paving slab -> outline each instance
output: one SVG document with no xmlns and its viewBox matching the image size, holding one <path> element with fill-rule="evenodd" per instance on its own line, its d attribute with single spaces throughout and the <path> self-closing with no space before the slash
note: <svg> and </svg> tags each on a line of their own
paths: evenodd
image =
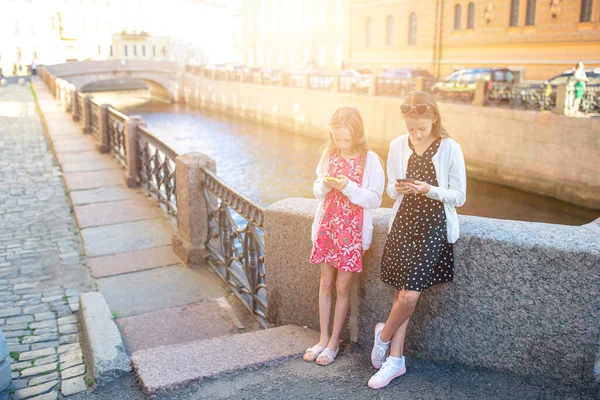
<svg viewBox="0 0 600 400">
<path fill-rule="evenodd" d="M 100 188 L 99 187 L 122 185 L 124 181 L 124 174 L 123 170 L 114 169 L 114 170 L 91 171 L 85 172 L 76 172 L 64 174 L 65 181 L 69 190 L 71 191 Z"/>
<path fill-rule="evenodd" d="M 170 244 L 174 230 L 172 224 L 165 218 L 157 218 L 153 219 L 82 229 L 81 232 L 84 239 L 87 256 L 92 257 L 133 251 L 163 246 Z"/>
<path fill-rule="evenodd" d="M 95 144 L 90 140 L 86 138 L 81 139 L 63 140 L 53 140 L 54 149 L 55 149 L 57 153 L 72 152 L 77 152 L 95 150 L 96 148 Z"/>
<path fill-rule="evenodd" d="M 62 165 L 70 163 L 78 163 L 93 162 L 102 161 L 106 160 L 113 161 L 107 154 L 103 154 L 99 153 L 95 150 L 90 150 L 90 151 L 71 153 L 61 153 L 57 155 L 59 160 Z M 116 161 L 113 162 L 116 164 Z"/>
<path fill-rule="evenodd" d="M 180 306 L 225 296 L 229 294 L 229 290 L 218 276 L 207 268 L 192 269 L 179 265 L 137 272 L 129 274 L 97 279 L 98 288 L 104 295 L 111 310 L 121 317 L 131 316 L 172 307 Z"/>
<path fill-rule="evenodd" d="M 71 198 L 74 205 L 94 204 L 97 203 L 117 201 L 138 198 L 145 198 L 140 189 L 129 189 L 122 184 L 114 186 L 85 190 L 79 190 L 71 193 Z"/>
<path fill-rule="evenodd" d="M 80 228 L 85 228 L 125 222 L 129 222 L 160 217 L 165 215 L 157 204 L 145 199 L 136 198 L 131 200 L 76 206 L 74 211 Z"/>
<path fill-rule="evenodd" d="M 122 170 L 122 166 L 116 163 L 112 159 L 104 158 L 100 160 L 91 160 L 84 162 L 72 162 L 64 163 L 61 165 L 63 172 L 67 173 L 71 172 L 75 172 L 96 171 L 110 169 L 117 169 Z"/>
<path fill-rule="evenodd" d="M 94 278 L 99 278 L 161 267 L 178 264 L 182 261 L 173 253 L 171 246 L 162 246 L 131 252 L 122 253 L 113 255 L 88 258 L 88 267 L 90 268 L 91 274 Z"/>
<path fill-rule="evenodd" d="M 183 386 L 192 381 L 225 376 L 241 370 L 279 363 L 299 356 L 318 339 L 318 332 L 292 325 L 279 327 L 245 334 L 220 337 L 176 345 L 162 346 L 157 348 L 141 350 L 132 354 L 132 363 L 142 386 L 146 392 L 151 394 Z"/>
<path fill-rule="evenodd" d="M 122 334 L 126 348 L 129 354 L 144 349 L 166 345 L 190 342 L 220 336 L 232 335 L 239 332 L 226 311 L 217 301 L 210 300 L 202 302 L 179 307 L 175 307 L 134 316 L 121 318 L 116 320 Z"/>
</svg>

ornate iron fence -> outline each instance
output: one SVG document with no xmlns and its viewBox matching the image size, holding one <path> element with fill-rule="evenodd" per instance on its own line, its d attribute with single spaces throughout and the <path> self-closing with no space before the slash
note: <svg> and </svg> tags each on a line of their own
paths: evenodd
<svg viewBox="0 0 600 400">
<path fill-rule="evenodd" d="M 89 104 L 90 110 L 91 132 L 96 139 L 98 139 L 99 135 L 99 128 L 100 130 L 98 116 L 99 104 L 93 100 L 90 100 Z"/>
<path fill-rule="evenodd" d="M 108 131 L 110 151 L 117 160 L 125 167 L 127 162 L 126 159 L 125 132 L 125 123 L 129 118 L 117 110 L 109 106 L 108 111 Z"/>
<path fill-rule="evenodd" d="M 75 112 L 80 121 L 84 121 L 85 117 L 85 110 L 84 97 L 83 93 L 79 92 L 77 92 L 77 106 Z"/>
<path fill-rule="evenodd" d="M 151 196 L 157 200 L 159 204 L 172 218 L 173 222 L 177 223 L 177 209 L 176 186 L 175 161 L 178 154 L 174 150 L 154 136 L 143 127 L 138 126 L 137 131 L 138 135 L 139 163 L 140 169 L 138 175 L 141 186 L 148 190 Z"/>
<path fill-rule="evenodd" d="M 267 326 L 266 312 L 267 308 L 266 295 L 266 272 L 264 258 L 264 209 L 229 187 L 210 171 L 203 170 L 202 185 L 208 209 L 209 232 L 206 247 L 209 253 L 207 262 L 232 290 L 242 302 L 248 308 L 263 327 Z"/>
</svg>

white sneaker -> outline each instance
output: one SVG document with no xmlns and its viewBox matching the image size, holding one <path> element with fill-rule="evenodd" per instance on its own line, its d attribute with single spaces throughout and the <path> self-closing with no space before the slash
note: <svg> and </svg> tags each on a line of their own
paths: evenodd
<svg viewBox="0 0 600 400">
<path fill-rule="evenodd" d="M 368 382 L 368 386 L 373 389 L 377 389 L 382 388 L 386 386 L 394 379 L 404 374 L 406 371 L 405 362 L 402 363 L 402 367 L 398 368 L 388 359 L 381 368 L 376 374 L 372 376 Z"/>
<path fill-rule="evenodd" d="M 371 357 L 372 364 L 375 369 L 380 369 L 387 358 L 387 354 L 389 349 L 389 344 L 382 344 L 380 340 L 378 340 L 381 332 L 385 324 L 380 322 L 376 325 L 374 333 L 374 345 L 372 350 Z"/>
</svg>

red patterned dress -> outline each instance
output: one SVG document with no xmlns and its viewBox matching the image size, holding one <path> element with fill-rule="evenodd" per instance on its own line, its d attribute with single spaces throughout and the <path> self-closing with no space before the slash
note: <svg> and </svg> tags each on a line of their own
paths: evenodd
<svg viewBox="0 0 600 400">
<path fill-rule="evenodd" d="M 332 189 L 327 195 L 324 201 L 322 215 L 316 239 L 313 243 L 313 248 L 310 259 L 311 264 L 326 263 L 342 271 L 361 272 L 363 268 L 362 257 L 362 241 L 363 211 L 361 207 L 350 202 L 348 198 L 341 191 Z M 328 175 L 336 177 L 343 175 L 360 186 L 362 182 L 366 155 L 347 160 L 341 157 L 337 151 L 330 157 L 328 167 Z"/>
</svg>

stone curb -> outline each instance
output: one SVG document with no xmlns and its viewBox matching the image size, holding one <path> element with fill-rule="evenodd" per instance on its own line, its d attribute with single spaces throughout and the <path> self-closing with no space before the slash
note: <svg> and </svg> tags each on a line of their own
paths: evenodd
<svg viewBox="0 0 600 400">
<path fill-rule="evenodd" d="M 146 393 L 150 395 L 163 394 L 170 390 L 181 388 L 192 382 L 225 377 L 240 371 L 246 371 L 280 363 L 287 360 L 301 356 L 306 348 L 318 341 L 319 334 L 313 330 L 290 325 L 275 328 L 236 335 L 219 337 L 174 345 L 170 345 L 136 351 L 132 356 L 132 362 L 140 384 Z"/>
<path fill-rule="evenodd" d="M 126 374 L 131 373 L 131 364 L 126 352 L 120 332 L 112 317 L 110 310 L 103 295 L 98 292 L 90 292 L 80 295 L 80 319 L 84 354 L 90 377 L 96 386 L 103 386 Z"/>
</svg>

